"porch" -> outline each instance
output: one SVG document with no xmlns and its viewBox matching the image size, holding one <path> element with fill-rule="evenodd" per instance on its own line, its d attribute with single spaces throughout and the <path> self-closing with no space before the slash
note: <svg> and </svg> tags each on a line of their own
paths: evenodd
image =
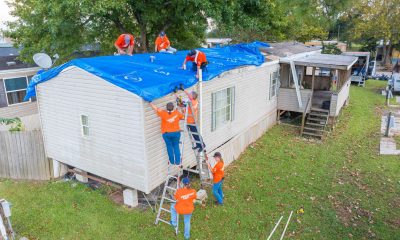
<svg viewBox="0 0 400 240">
<path fill-rule="evenodd" d="M 295 59 L 286 58 L 281 60 L 280 83 L 281 83 L 278 96 L 278 110 L 279 116 L 285 111 L 297 112 L 302 114 L 302 129 L 308 127 L 312 125 L 321 124 L 324 129 L 330 118 L 338 116 L 342 107 L 344 106 L 348 99 L 351 80 L 351 66 L 357 61 L 356 57 L 349 56 L 322 54 L 315 54 Z M 307 126 L 306 116 L 312 114 L 321 117 L 316 119 L 317 123 L 310 121 Z"/>
</svg>

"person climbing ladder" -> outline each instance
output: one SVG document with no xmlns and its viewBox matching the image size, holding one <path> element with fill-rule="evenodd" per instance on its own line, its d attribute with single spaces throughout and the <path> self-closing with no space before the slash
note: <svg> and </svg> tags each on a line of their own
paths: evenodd
<svg viewBox="0 0 400 240">
<path fill-rule="evenodd" d="M 150 105 L 161 119 L 161 133 L 166 145 L 168 156 L 170 164 L 177 165 L 181 165 L 181 156 L 179 146 L 180 139 L 181 135 L 180 130 L 179 121 L 184 119 L 184 115 L 175 108 L 172 102 L 167 103 L 166 110 L 159 109 L 155 105 L 150 102 Z"/>
</svg>

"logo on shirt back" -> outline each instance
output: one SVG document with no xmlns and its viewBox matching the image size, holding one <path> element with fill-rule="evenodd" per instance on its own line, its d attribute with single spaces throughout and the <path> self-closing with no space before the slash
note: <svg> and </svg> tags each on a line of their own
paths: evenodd
<svg viewBox="0 0 400 240">
<path fill-rule="evenodd" d="M 173 123 L 178 116 L 176 115 L 166 120 L 167 122 L 172 123 Z"/>
<path fill-rule="evenodd" d="M 191 197 L 193 195 L 195 194 L 193 193 L 189 193 L 191 194 L 182 195 L 180 198 L 184 200 L 190 199 L 188 198 Z"/>
</svg>

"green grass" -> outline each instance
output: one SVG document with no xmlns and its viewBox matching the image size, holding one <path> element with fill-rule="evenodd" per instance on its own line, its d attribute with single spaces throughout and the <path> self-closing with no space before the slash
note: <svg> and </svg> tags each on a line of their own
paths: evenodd
<svg viewBox="0 0 400 240">
<path fill-rule="evenodd" d="M 233 164 L 227 168 L 227 175 L 224 188 L 226 198 L 225 207 L 214 207 L 211 197 L 206 207 L 197 206 L 192 219 L 192 239 L 266 239 L 278 218 L 284 213 L 284 223 L 290 211 L 303 206 L 305 211 L 303 215 L 294 214 L 286 235 L 294 239 L 400 239 L 400 158 L 396 156 L 378 156 L 379 146 L 380 113 L 384 107 L 384 97 L 380 95 L 379 89 L 385 87 L 385 82 L 368 81 L 366 88 L 352 87 L 351 92 L 350 104 L 344 111 L 334 131 L 323 143 L 311 142 L 298 138 L 296 130 L 286 126 L 276 126 L 254 144 Z M 2 181 L 0 185 L 0 195 L 13 203 L 13 220 L 15 231 L 32 239 L 177 239 L 169 226 L 162 224 L 158 226 L 154 225 L 155 214 L 149 210 L 130 210 L 111 202 L 103 191 L 95 191 L 79 184 L 75 188 L 71 182 L 28 183 L 24 182 Z M 282 225 L 275 234 L 275 240 L 283 229 Z M 182 232 L 178 239 L 183 239 Z"/>
</svg>

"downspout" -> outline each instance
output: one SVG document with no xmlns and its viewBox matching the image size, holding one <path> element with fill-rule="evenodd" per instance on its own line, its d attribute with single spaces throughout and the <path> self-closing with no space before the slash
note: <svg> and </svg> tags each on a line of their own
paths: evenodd
<svg viewBox="0 0 400 240">
<path fill-rule="evenodd" d="M 203 96 L 202 74 L 202 70 L 200 67 L 199 72 L 199 112 L 199 132 L 201 136 L 203 132 L 203 116 L 202 112 L 203 106 Z"/>
</svg>

